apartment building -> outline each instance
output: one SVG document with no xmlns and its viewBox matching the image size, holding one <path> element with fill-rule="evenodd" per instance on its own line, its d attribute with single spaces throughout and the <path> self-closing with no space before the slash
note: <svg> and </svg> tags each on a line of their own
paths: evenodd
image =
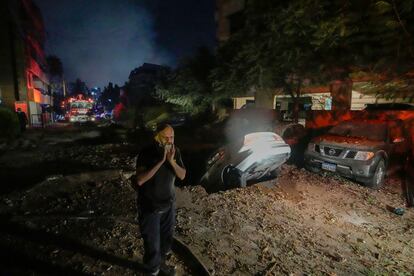
<svg viewBox="0 0 414 276">
<path fill-rule="evenodd" d="M 3 105 L 13 109 L 21 108 L 27 114 L 30 125 L 39 125 L 50 120 L 50 108 L 52 105 L 52 101 L 47 73 L 46 61 L 44 49 L 45 38 L 46 36 L 42 15 L 39 9 L 32 0 L 7 0 L 1 1 L 0 8 L 0 36 L 3 42 L 0 45 L 0 98 Z"/>
</svg>

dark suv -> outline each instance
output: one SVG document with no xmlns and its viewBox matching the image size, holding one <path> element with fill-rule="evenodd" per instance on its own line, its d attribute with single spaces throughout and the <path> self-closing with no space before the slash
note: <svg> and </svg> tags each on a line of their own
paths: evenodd
<svg viewBox="0 0 414 276">
<path fill-rule="evenodd" d="M 330 171 L 363 183 L 372 188 L 378 188 L 382 186 L 387 170 L 391 168 L 395 169 L 402 168 L 408 148 L 407 142 L 405 138 L 403 122 L 400 120 L 385 121 L 375 120 L 349 120 L 341 123 L 333 127 L 325 134 L 312 139 L 305 153 L 305 166 L 309 171 L 318 172 L 322 170 Z"/>
</svg>

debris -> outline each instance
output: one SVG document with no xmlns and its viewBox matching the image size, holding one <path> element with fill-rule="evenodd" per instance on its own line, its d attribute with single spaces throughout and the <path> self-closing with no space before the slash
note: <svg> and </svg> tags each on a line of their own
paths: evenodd
<svg viewBox="0 0 414 276">
<path fill-rule="evenodd" d="M 64 178 L 62 177 L 64 176 L 60 174 L 58 175 L 52 175 L 46 178 L 47 181 L 54 181 L 60 179 Z"/>
<path fill-rule="evenodd" d="M 362 243 L 366 243 L 366 241 L 365 240 L 361 238 L 357 238 L 357 242 Z"/>
<path fill-rule="evenodd" d="M 290 165 L 284 165 L 276 181 L 270 185 L 257 185 L 208 195 L 203 187 L 195 185 L 177 188 L 177 224 L 175 233 L 203 262 L 211 273 L 217 275 L 255 275 L 259 274 L 280 275 L 306 275 L 317 274 L 340 275 L 359 274 L 367 268 L 379 274 L 388 274 L 392 271 L 398 271 L 405 275 L 413 274 L 409 247 L 413 244 L 410 223 L 414 214 L 406 210 L 404 219 L 390 219 L 395 208 L 385 213 L 383 205 L 403 206 L 403 200 L 397 188 L 395 193 L 389 185 L 382 190 L 374 191 L 344 179 L 338 179 L 330 175 L 321 176 Z M 13 221 L 21 225 L 38 238 L 44 237 L 43 248 L 23 237 L 24 229 L 8 233 L 2 241 L 28 255 L 36 253 L 40 258 L 47 256 L 51 263 L 91 274 L 133 275 L 133 271 L 126 260 L 136 262 L 141 260 L 143 246 L 136 220 L 135 193 L 131 191 L 127 181 L 134 173 L 134 154 L 129 151 L 122 152 L 124 144 L 80 145 L 61 147 L 58 143 L 53 150 L 41 154 L 41 162 L 46 159 L 50 162 L 67 158 L 94 168 L 105 168 L 105 171 L 88 171 L 65 173 L 64 181 L 55 182 L 64 176 L 54 171 L 47 179 L 25 191 L 6 195 L 0 198 L 2 211 L 10 213 Z M 108 263 L 109 259 L 87 256 L 88 252 L 99 254 L 103 253 L 125 258 L 124 266 L 119 262 Z M 72 251 L 66 249 L 61 242 L 71 242 Z M 172 263 L 180 265 L 178 258 L 172 258 Z M 182 272 L 178 275 L 190 275 L 191 273 Z"/>
<path fill-rule="evenodd" d="M 398 215 L 401 216 L 405 213 L 405 209 L 403 208 L 394 208 L 393 212 Z"/>
</svg>

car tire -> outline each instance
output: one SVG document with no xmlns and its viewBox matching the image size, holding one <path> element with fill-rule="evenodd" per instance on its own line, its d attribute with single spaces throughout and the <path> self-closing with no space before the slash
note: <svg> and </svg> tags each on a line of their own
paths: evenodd
<svg viewBox="0 0 414 276">
<path fill-rule="evenodd" d="M 231 165 L 227 165 L 229 166 L 224 167 L 222 171 L 222 181 L 225 187 L 225 189 L 229 189 L 242 187 L 246 187 L 246 180 L 244 176 L 240 170 Z"/>
<path fill-rule="evenodd" d="M 368 187 L 375 189 L 377 189 L 381 188 L 385 180 L 386 169 L 385 162 L 383 159 L 380 159 L 375 170 L 373 177 L 366 183 Z"/>
</svg>

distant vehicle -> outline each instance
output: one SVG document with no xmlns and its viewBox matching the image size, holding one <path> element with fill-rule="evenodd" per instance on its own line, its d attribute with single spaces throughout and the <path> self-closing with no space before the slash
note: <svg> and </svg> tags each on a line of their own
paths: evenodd
<svg viewBox="0 0 414 276">
<path fill-rule="evenodd" d="M 274 177 L 277 175 L 277 169 L 290 158 L 290 146 L 284 142 L 280 136 L 271 132 L 255 132 L 246 135 L 240 141 L 229 144 L 216 151 L 207 161 L 207 170 L 201 180 L 201 185 L 205 187 L 208 192 L 212 192 L 246 186 L 248 182 L 259 180 L 264 177 L 270 175 Z"/>
<path fill-rule="evenodd" d="M 55 118 L 56 121 L 59 122 L 64 122 L 65 120 L 65 116 L 63 115 L 56 115 Z"/>
<path fill-rule="evenodd" d="M 112 116 L 111 112 L 104 112 L 98 115 L 99 119 L 106 120 L 108 120 L 112 118 Z"/>
<path fill-rule="evenodd" d="M 93 111 L 94 102 L 93 99 L 84 97 L 84 96 L 80 94 L 74 97 L 70 97 L 63 101 L 62 106 L 65 110 L 65 117 L 69 122 L 74 123 L 78 123 L 95 122 L 96 118 Z"/>
<path fill-rule="evenodd" d="M 305 167 L 309 170 L 315 172 L 319 172 L 323 170 L 333 172 L 363 183 L 367 186 L 373 188 L 380 188 L 383 184 L 388 168 L 397 168 L 403 165 L 408 147 L 402 120 L 350 120 L 341 123 L 330 129 L 326 134 L 313 138 L 310 142 L 305 153 Z"/>
</svg>

